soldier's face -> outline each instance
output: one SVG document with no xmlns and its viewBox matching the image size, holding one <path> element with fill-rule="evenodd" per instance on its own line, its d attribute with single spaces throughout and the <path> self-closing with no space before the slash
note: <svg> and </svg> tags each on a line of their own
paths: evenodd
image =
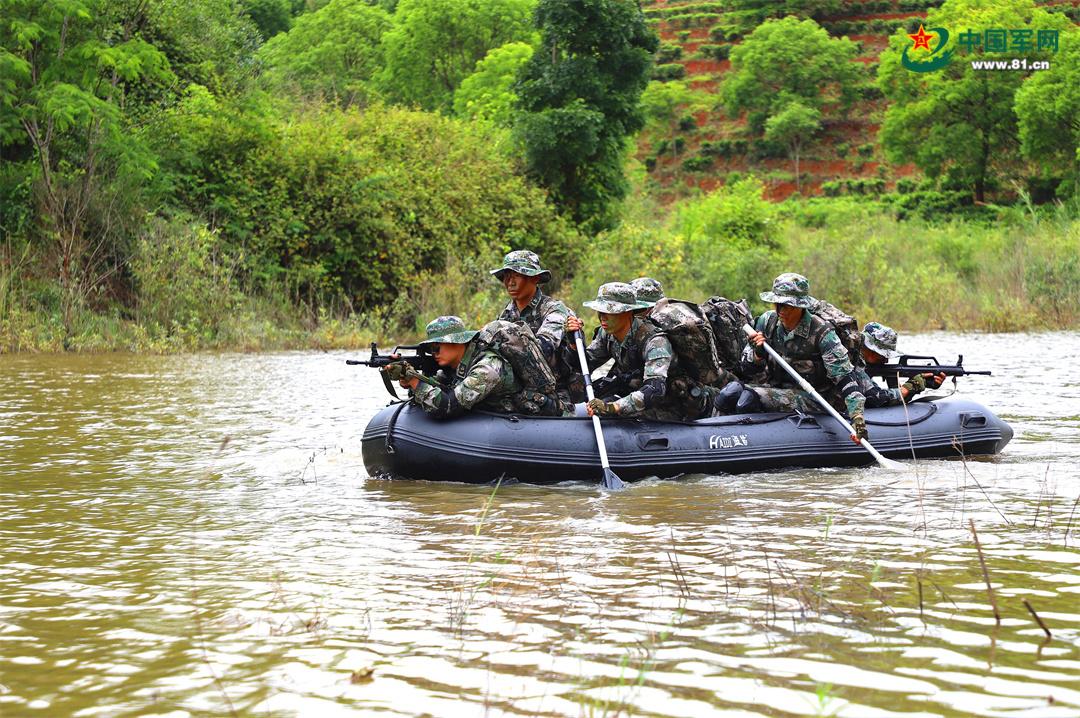
<svg viewBox="0 0 1080 718">
<path fill-rule="evenodd" d="M 465 352 L 466 344 L 447 343 L 439 343 L 431 346 L 431 353 L 437 364 L 441 367 L 457 368 Z"/>
<path fill-rule="evenodd" d="M 880 354 L 864 346 L 861 349 L 861 353 L 864 360 L 869 364 L 877 364 L 884 363 L 886 358 Z"/>
<path fill-rule="evenodd" d="M 535 292 L 540 279 L 539 275 L 531 277 L 509 270 L 503 273 L 502 282 L 509 296 L 514 300 L 525 299 L 531 299 Z"/>
<path fill-rule="evenodd" d="M 602 312 L 598 312 L 599 321 L 605 331 L 617 337 L 622 337 L 629 328 L 632 322 L 633 316 L 633 312 L 627 312 L 612 314 Z"/>
<path fill-rule="evenodd" d="M 777 313 L 784 327 L 789 331 L 793 330 L 801 321 L 803 314 L 803 309 L 787 304 L 777 303 L 775 306 Z"/>
</svg>

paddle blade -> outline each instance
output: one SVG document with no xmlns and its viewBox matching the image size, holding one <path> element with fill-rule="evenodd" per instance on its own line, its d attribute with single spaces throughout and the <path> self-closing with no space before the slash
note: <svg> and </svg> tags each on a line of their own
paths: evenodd
<svg viewBox="0 0 1080 718">
<path fill-rule="evenodd" d="M 905 464 L 881 456 L 878 461 L 881 468 L 892 471 L 903 472 L 909 471 L 911 467 Z"/>
<path fill-rule="evenodd" d="M 880 467 L 888 470 L 902 472 L 908 471 L 910 467 L 904 464 L 887 458 L 881 455 L 867 440 L 863 440 L 861 444 L 873 457 L 878 463 Z"/>
<path fill-rule="evenodd" d="M 620 490 L 626 487 L 624 483 L 610 468 L 604 468 L 604 473 L 602 485 L 605 489 L 612 490 Z"/>
</svg>

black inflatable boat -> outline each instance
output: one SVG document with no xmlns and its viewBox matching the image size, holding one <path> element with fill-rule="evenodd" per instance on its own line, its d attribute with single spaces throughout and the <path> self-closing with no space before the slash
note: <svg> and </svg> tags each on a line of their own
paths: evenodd
<svg viewBox="0 0 1080 718">
<path fill-rule="evenodd" d="M 528 418 L 476 412 L 448 421 L 433 420 L 423 410 L 406 402 L 388 406 L 371 419 L 363 435 L 363 459 L 369 475 L 429 480 L 486 483 L 501 477 L 541 484 L 579 479 L 596 481 L 600 474 L 595 436 L 588 418 Z M 688 423 L 665 423 L 625 419 L 603 419 L 604 434 L 613 470 L 625 481 L 652 476 L 671 477 L 688 473 L 735 473 L 795 467 L 837 467 L 866 465 L 874 461 L 866 451 L 853 443 L 837 422 L 829 416 L 770 413 L 720 417 Z M 933 401 L 917 401 L 908 406 L 866 410 L 870 439 L 881 454 L 893 459 L 940 458 L 997 454 L 1014 436 L 1010 426 L 980 404 L 968 400 L 951 398 Z"/>
</svg>

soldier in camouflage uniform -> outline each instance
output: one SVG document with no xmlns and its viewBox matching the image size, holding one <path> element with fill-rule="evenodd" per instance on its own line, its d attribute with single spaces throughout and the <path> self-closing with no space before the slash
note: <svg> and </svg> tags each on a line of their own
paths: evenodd
<svg viewBox="0 0 1080 718">
<path fill-rule="evenodd" d="M 440 316 L 426 326 L 427 337 L 419 346 L 428 346 L 440 368 L 452 373 L 448 386 L 422 376 L 410 365 L 404 362 L 392 363 L 382 369 L 392 379 L 398 380 L 401 386 L 410 390 L 411 401 L 439 419 L 453 417 L 473 408 L 498 413 L 521 413 L 518 399 L 523 388 L 510 363 L 492 348 L 484 346 L 476 340 L 478 332 L 466 329 L 462 320 L 455 316 Z M 558 401 L 553 393 L 549 398 L 549 410 L 534 412 L 557 416 L 560 412 Z"/>
<path fill-rule="evenodd" d="M 542 268 L 538 255 L 528 250 L 516 250 L 505 255 L 502 267 L 489 272 L 503 283 L 511 299 L 498 318 L 510 322 L 523 322 L 530 327 L 539 342 L 544 356 L 555 375 L 562 399 L 567 402 L 584 400 L 584 385 L 580 374 L 562 360 L 564 344 L 568 343 L 565 333 L 565 323 L 571 312 L 564 303 L 543 293 L 538 286 L 551 280 L 551 271 Z"/>
<path fill-rule="evenodd" d="M 864 416 L 865 398 L 860 390 L 848 353 L 831 325 L 808 311 L 815 301 L 809 294 L 809 282 L 804 276 L 786 272 L 774 280 L 772 291 L 760 293 L 761 300 L 774 304 L 775 310 L 763 313 L 755 322 L 756 333 L 750 338 L 750 358 L 743 361 L 743 376 L 763 380 L 768 385 L 748 387 L 756 394 L 764 410 L 813 413 L 821 411 L 817 401 L 806 392 L 792 387 L 797 385 L 783 368 L 775 364 L 762 347 L 767 342 L 801 376 L 828 401 L 846 409 L 858 438 L 867 438 L 866 424 Z"/>
<path fill-rule="evenodd" d="M 633 288 L 629 284 L 615 282 L 601 285 L 596 299 L 584 305 L 598 312 L 602 329 L 585 350 L 590 371 L 613 358 L 616 373 L 632 375 L 638 382 L 638 388 L 611 403 L 598 398 L 589 402 L 587 408 L 591 416 L 631 416 L 670 421 L 697 419 L 701 414 L 687 412 L 686 397 L 677 396 L 671 389 L 673 383 L 685 380 L 671 344 L 663 332 L 646 320 L 633 314 L 635 310 L 645 308 L 643 302 L 637 301 Z M 567 320 L 567 332 L 579 331 L 583 325 L 575 316 Z"/>
<path fill-rule="evenodd" d="M 908 402 L 927 388 L 934 389 L 938 388 L 946 378 L 944 374 L 934 375 L 930 372 L 913 376 L 897 388 L 885 388 L 876 383 L 862 367 L 855 367 L 855 377 L 860 389 L 866 398 L 866 407 L 871 408 L 897 405 Z M 897 333 L 891 328 L 876 322 L 869 322 L 863 329 L 863 345 L 861 349 L 862 358 L 868 364 L 884 364 L 896 353 Z"/>
<path fill-rule="evenodd" d="M 617 368 L 613 366 L 605 377 L 593 381 L 594 392 L 597 397 L 606 397 L 623 396 L 639 388 L 641 384 L 641 377 L 632 373 L 620 373 Z M 629 282 L 630 286 L 634 289 L 635 297 L 638 303 L 645 306 L 633 311 L 635 317 L 647 318 L 653 306 L 665 296 L 660 281 L 647 277 L 642 277 Z M 598 327 L 593 337 L 595 339 L 601 329 Z"/>
</svg>

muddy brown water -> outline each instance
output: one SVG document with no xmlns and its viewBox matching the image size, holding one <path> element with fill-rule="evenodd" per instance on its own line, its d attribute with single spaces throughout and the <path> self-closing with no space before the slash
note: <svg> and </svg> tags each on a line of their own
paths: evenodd
<svg viewBox="0 0 1080 718">
<path fill-rule="evenodd" d="M 969 367 L 993 369 L 994 377 L 962 380 L 959 392 L 984 403 L 1014 426 L 1017 436 L 997 460 L 921 462 L 912 476 L 897 477 L 872 468 L 786 472 L 644 481 L 611 495 L 587 484 L 488 487 L 370 479 L 362 466 L 359 439 L 367 419 L 387 402 L 375 373 L 343 365 L 344 354 L 145 356 L 1 356 L 0 366 L 0 716 L 256 715 L 621 716 L 1080 716 L 1080 381 L 1062 358 L 1080 355 L 1080 334 L 906 337 L 906 348 L 944 356 L 964 352 Z M 976 527 L 1001 624 L 996 622 L 970 526 Z M 1051 631 L 1047 639 L 1024 600 Z"/>
</svg>

